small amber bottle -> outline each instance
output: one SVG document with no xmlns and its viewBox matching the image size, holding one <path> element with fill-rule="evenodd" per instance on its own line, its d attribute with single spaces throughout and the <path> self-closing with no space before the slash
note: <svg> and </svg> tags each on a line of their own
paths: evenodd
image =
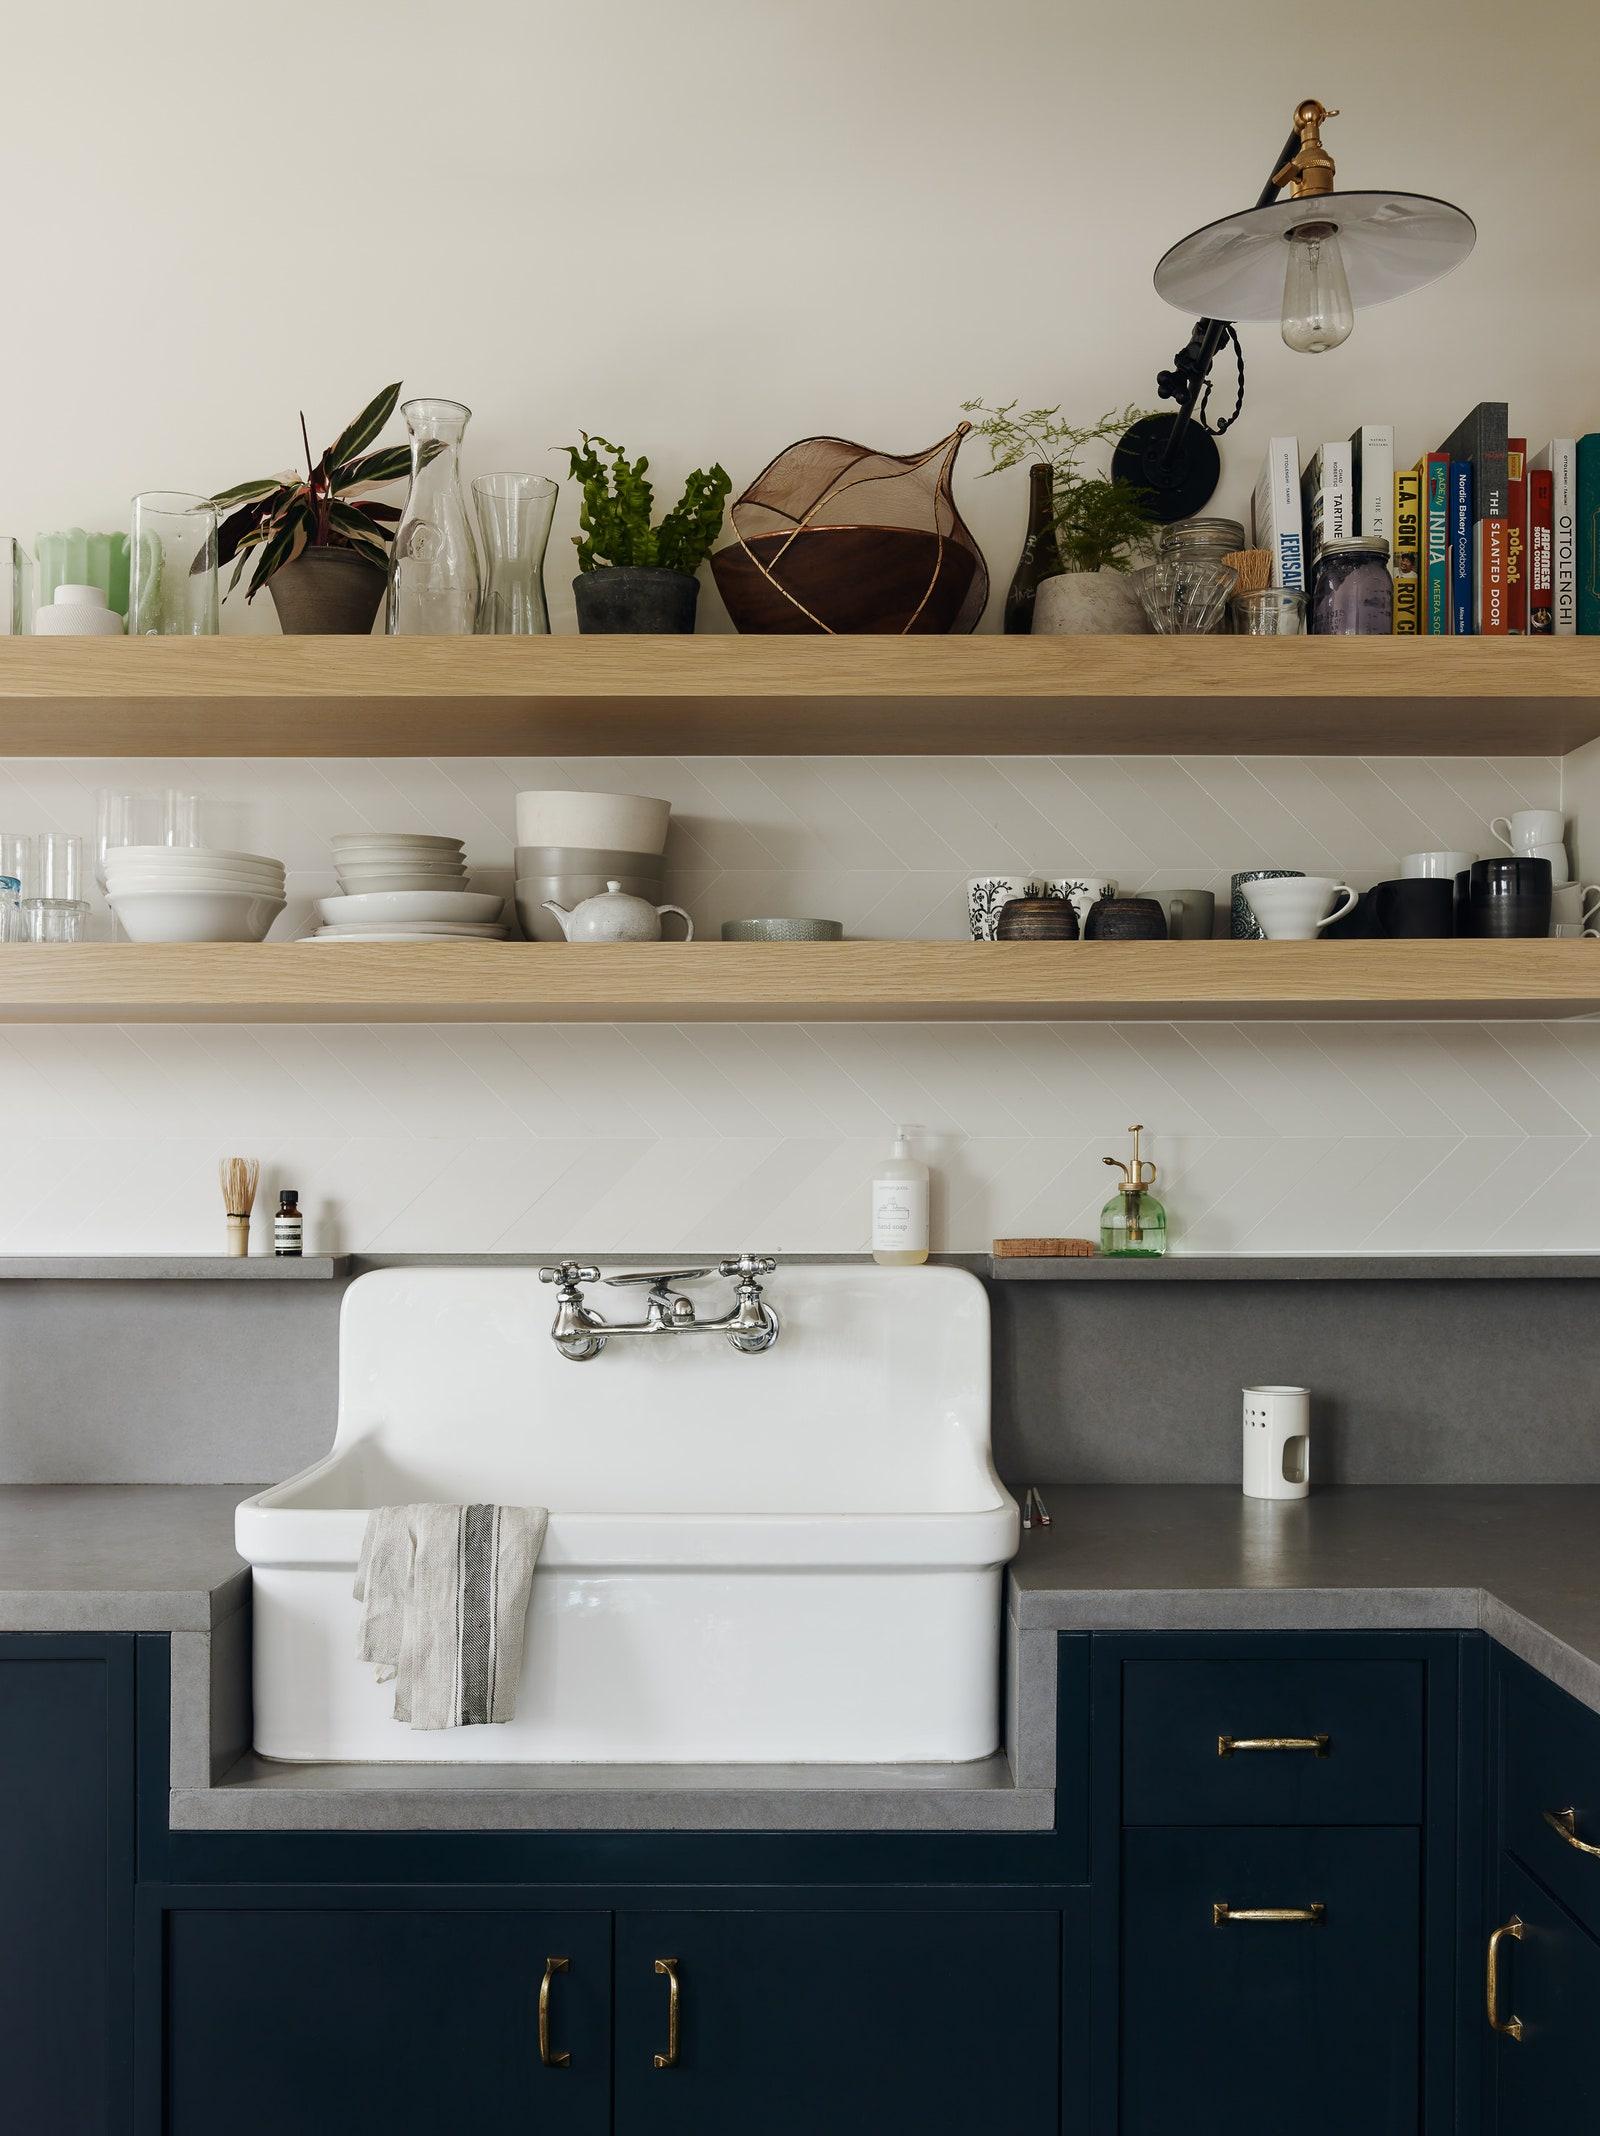
<svg viewBox="0 0 1600 2136">
<path fill-rule="evenodd" d="M 1129 1128 L 1133 1139 L 1131 1161 L 1108 1156 L 1101 1161 L 1122 1171 L 1124 1182 L 1102 1209 L 1100 1223 L 1100 1251 L 1106 1257 L 1160 1257 L 1167 1248 L 1167 1217 L 1163 1205 L 1149 1190 L 1158 1170 L 1153 1162 L 1140 1157 L 1139 1140 L 1143 1125 L 1135 1124 Z"/>
<path fill-rule="evenodd" d="M 297 1189 L 285 1188 L 279 1192 L 279 1205 L 274 1218 L 274 1257 L 300 1257 L 303 1253 L 303 1217 L 299 1207 Z"/>
</svg>

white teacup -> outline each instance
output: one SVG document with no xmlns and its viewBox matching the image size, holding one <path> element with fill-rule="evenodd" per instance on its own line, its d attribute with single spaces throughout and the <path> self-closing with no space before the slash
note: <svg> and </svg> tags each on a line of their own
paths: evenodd
<svg viewBox="0 0 1600 2136">
<path fill-rule="evenodd" d="M 1321 929 L 1354 910 L 1359 895 L 1347 885 L 1332 878 L 1307 876 L 1246 881 L 1243 889 L 1266 938 L 1270 940 L 1310 940 Z M 1335 896 L 1344 900 L 1334 909 L 1329 909 Z"/>
<path fill-rule="evenodd" d="M 1600 939 L 1600 929 L 1585 926 L 1580 922 L 1554 922 L 1551 927 L 1551 936 L 1557 938 L 1575 939 L 1579 938 Z"/>
<path fill-rule="evenodd" d="M 1560 926 L 1590 927 L 1600 920 L 1600 885 L 1569 882 L 1554 889 L 1552 902 L 1553 932 Z"/>
<path fill-rule="evenodd" d="M 1517 848 L 1517 857 L 1542 859 L 1548 861 L 1551 867 L 1553 888 L 1564 886 L 1570 881 L 1570 863 L 1568 853 L 1563 842 Z"/>
<path fill-rule="evenodd" d="M 1466 851 L 1443 849 L 1432 849 L 1407 854 L 1401 859 L 1399 877 L 1410 879 L 1445 879 L 1453 881 L 1457 875 L 1469 869 L 1477 856 Z"/>
<path fill-rule="evenodd" d="M 1116 895 L 1116 883 L 1108 879 L 1074 877 L 1049 879 L 1044 886 L 1044 895 L 1069 898 L 1076 911 L 1081 932 L 1086 924 L 1090 910 L 1100 898 Z"/>
<path fill-rule="evenodd" d="M 1492 819 L 1489 828 L 1501 842 L 1518 855 L 1563 842 L 1567 821 L 1560 809 L 1526 809 Z"/>
</svg>

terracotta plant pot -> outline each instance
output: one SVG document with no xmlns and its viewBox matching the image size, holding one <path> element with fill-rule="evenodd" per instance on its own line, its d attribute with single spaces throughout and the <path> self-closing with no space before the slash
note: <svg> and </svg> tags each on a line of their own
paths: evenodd
<svg viewBox="0 0 1600 2136">
<path fill-rule="evenodd" d="M 285 635 L 369 634 L 386 587 L 386 574 L 377 566 L 351 549 L 312 546 L 274 573 L 267 583 Z"/>
<path fill-rule="evenodd" d="M 623 567 L 602 565 L 580 574 L 573 583 L 579 633 L 685 634 L 694 632 L 699 580 L 690 574 L 659 567 Z"/>
<path fill-rule="evenodd" d="M 1041 581 L 1036 592 L 1032 629 L 1034 635 L 1079 634 L 1148 634 L 1149 626 L 1129 576 L 1107 568 L 1092 572 L 1067 572 Z"/>
</svg>

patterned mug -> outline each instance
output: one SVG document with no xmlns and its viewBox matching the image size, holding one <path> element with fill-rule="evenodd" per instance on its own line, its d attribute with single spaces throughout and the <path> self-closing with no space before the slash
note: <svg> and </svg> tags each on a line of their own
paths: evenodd
<svg viewBox="0 0 1600 2136">
<path fill-rule="evenodd" d="M 974 941 L 995 941 L 1000 913 L 1006 904 L 1014 900 L 1046 894 L 1037 879 L 1017 876 L 993 875 L 969 879 L 967 886 L 968 915 L 971 936 Z M 1051 887 L 1049 894 L 1064 895 Z"/>
</svg>

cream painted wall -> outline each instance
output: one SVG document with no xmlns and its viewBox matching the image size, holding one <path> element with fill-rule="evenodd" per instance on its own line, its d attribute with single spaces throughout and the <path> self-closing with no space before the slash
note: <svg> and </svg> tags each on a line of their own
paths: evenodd
<svg viewBox="0 0 1600 2136">
<path fill-rule="evenodd" d="M 1083 417 L 1148 393 L 1190 324 L 1153 297 L 1150 267 L 1184 229 L 1253 198 L 1303 94 L 1345 108 L 1328 133 L 1346 182 L 1438 191 L 1477 216 L 1479 249 L 1460 273 L 1408 303 L 1363 315 L 1347 348 L 1311 361 L 1250 330 L 1248 411 L 1226 451 L 1219 507 L 1242 509 L 1267 435 L 1287 427 L 1308 441 L 1388 418 L 1411 456 L 1486 395 L 1505 395 L 1530 438 L 1600 422 L 1589 136 L 1560 103 L 1600 62 L 1600 12 L 1579 0 L 1324 8 L 931 0 L 614 0 L 607 7 L 302 0 L 247 11 L 204 0 L 84 0 L 6 23 L 8 107 L 0 148 L 11 304 L 0 529 L 119 524 L 137 487 L 219 485 L 294 459 L 300 405 L 319 444 L 386 378 L 470 402 L 469 469 L 531 464 L 584 424 L 651 453 L 666 482 L 717 454 L 741 484 L 787 441 L 822 428 L 901 448 L 941 435 L 967 396 L 1057 401 Z M 1600 1247 L 1600 1049 L 1590 1028 L 1246 1027 L 1128 1029 L 9 1030 L 0 1042 L 0 1251 L 203 1248 L 217 1236 L 212 1164 L 222 1148 L 254 1149 L 302 1188 L 324 1243 L 406 1250 L 860 1245 L 863 1178 L 895 1114 L 938 1130 L 940 1244 L 979 1247 L 998 1229 L 1081 1229 L 1100 1200 L 1098 1157 L 1132 1116 L 1150 1121 L 1184 1242 L 1195 1247 Z M 1286 759 L 960 763 L 479 765 L 182 766 L 230 835 L 289 857 L 302 910 L 325 866 L 324 832 L 363 822 L 464 832 L 482 869 L 505 866 L 514 785 L 625 776 L 677 797 L 674 868 L 709 923 L 743 898 L 844 911 L 864 933 L 951 932 L 965 873 L 1070 855 L 1138 885 L 1215 880 L 1263 858 L 1372 878 L 1407 844 L 1463 841 L 1498 806 L 1555 800 L 1555 767 L 1537 760 L 1361 766 Z M 160 767 L 0 762 L 6 828 L 84 827 L 97 781 L 163 777 Z M 1020 537 L 1020 477 L 984 483 L 969 449 L 960 496 L 1002 589 Z M 558 628 L 568 626 L 565 496 L 549 571 Z"/>
</svg>

